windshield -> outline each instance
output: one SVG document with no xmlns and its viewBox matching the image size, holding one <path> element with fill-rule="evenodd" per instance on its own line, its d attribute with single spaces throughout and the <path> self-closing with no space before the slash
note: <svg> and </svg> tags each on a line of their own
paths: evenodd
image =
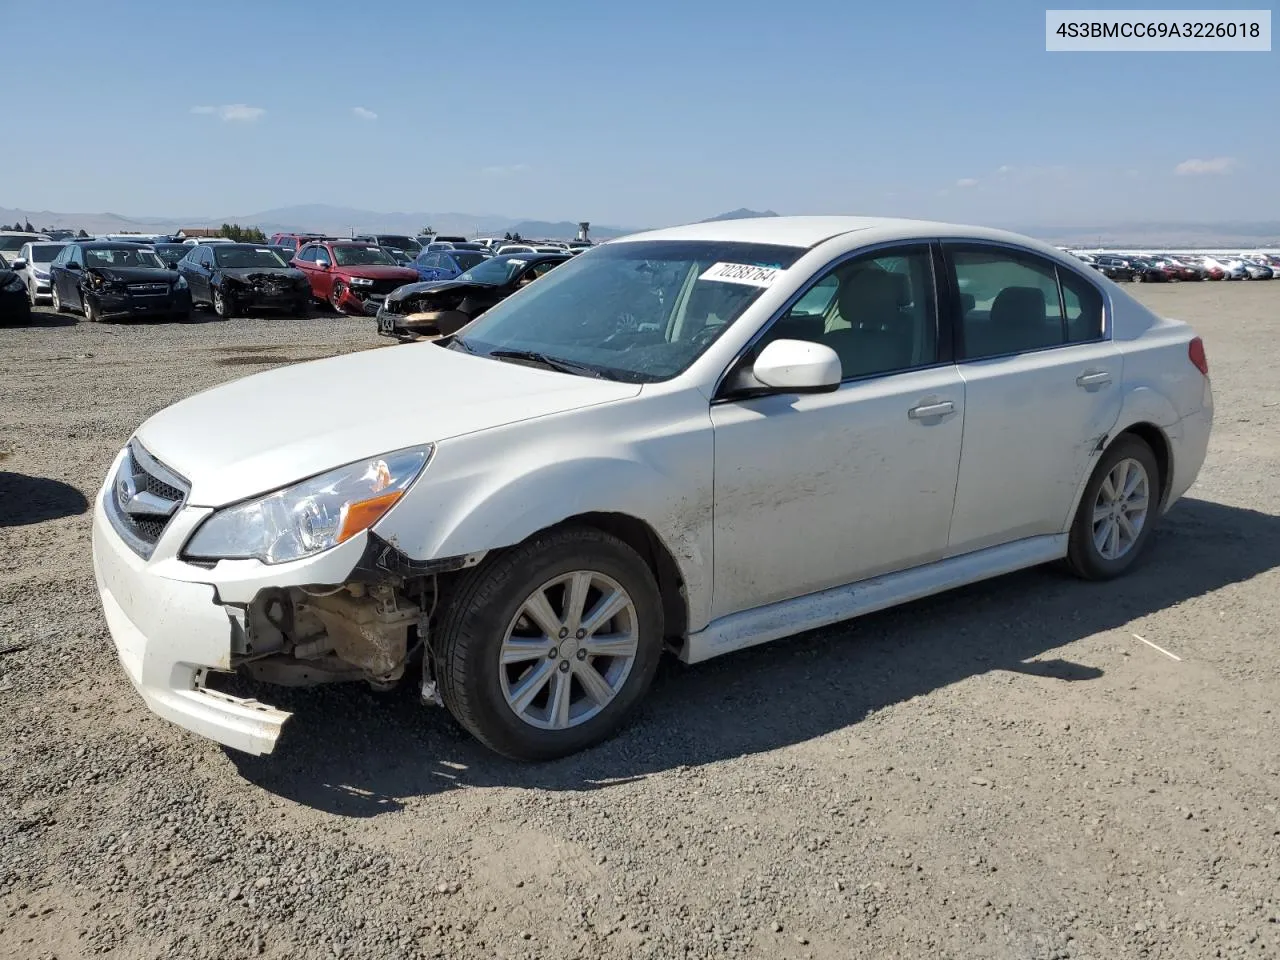
<svg viewBox="0 0 1280 960">
<path fill-rule="evenodd" d="M 164 269 L 164 265 L 154 252 L 136 246 L 122 246 L 110 248 L 84 248 L 85 263 L 87 267 L 132 268 L 145 268 Z"/>
<path fill-rule="evenodd" d="M 533 351 L 550 358 L 590 367 L 609 377 L 637 383 L 665 380 L 682 372 L 765 291 L 779 272 L 791 266 L 805 252 L 799 248 L 739 243 L 642 241 L 607 245 L 562 264 L 522 292 L 485 312 L 468 327 L 462 345 L 479 354 L 507 350 Z M 491 261 L 470 272 L 478 272 L 501 262 Z"/>
<path fill-rule="evenodd" d="M 13 235 L 0 235 L 0 251 L 7 253 L 16 252 L 26 243 L 31 239 L 29 236 Z"/>
<path fill-rule="evenodd" d="M 459 280 L 488 285 L 503 285 L 510 281 L 518 272 L 529 264 L 529 260 L 518 257 L 486 258 L 459 276 Z"/>
<path fill-rule="evenodd" d="M 31 248 L 31 261 L 35 263 L 50 263 L 65 246 L 65 244 L 33 244 Z"/>
<path fill-rule="evenodd" d="M 399 235 L 381 235 L 377 238 L 380 245 L 404 251 L 411 255 L 415 255 L 420 251 L 421 247 L 415 240 L 407 236 Z"/>
<path fill-rule="evenodd" d="M 215 262 L 218 266 L 230 268 L 273 267 L 281 267 L 285 263 L 268 247 L 241 248 L 237 247 L 215 248 L 213 253 Z"/>
<path fill-rule="evenodd" d="M 380 265 L 397 266 L 396 260 L 385 250 L 378 246 L 365 246 L 343 245 L 333 247 L 334 256 L 338 265 L 345 266 L 372 265 Z"/>
</svg>

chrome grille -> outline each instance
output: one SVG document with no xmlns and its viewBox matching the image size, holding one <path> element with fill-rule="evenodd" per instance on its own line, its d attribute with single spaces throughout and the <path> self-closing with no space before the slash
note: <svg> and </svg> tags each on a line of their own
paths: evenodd
<svg viewBox="0 0 1280 960">
<path fill-rule="evenodd" d="M 142 557 L 149 558 L 172 517 L 182 508 L 189 491 L 189 483 L 155 459 L 135 440 L 130 443 L 104 499 L 106 513 L 114 528 L 131 548 Z"/>
<path fill-rule="evenodd" d="M 166 294 L 170 291 L 167 283 L 145 283 L 143 284 L 131 284 L 128 288 L 131 293 L 142 295 L 155 295 Z"/>
</svg>

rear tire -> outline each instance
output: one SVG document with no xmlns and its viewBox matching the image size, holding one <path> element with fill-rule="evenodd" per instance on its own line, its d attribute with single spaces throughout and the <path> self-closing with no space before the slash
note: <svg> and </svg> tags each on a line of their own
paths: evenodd
<svg viewBox="0 0 1280 960">
<path fill-rule="evenodd" d="M 579 527 L 546 532 L 491 558 L 465 576 L 448 605 L 434 649 L 434 666 L 445 704 L 463 726 L 490 749 L 514 760 L 528 761 L 548 760 L 572 754 L 608 738 L 631 716 L 652 681 L 662 652 L 663 610 L 658 586 L 647 564 L 628 544 L 597 529 Z M 605 607 L 609 596 L 626 605 L 592 628 L 586 614 Z M 540 598 L 549 624 L 541 627 L 525 613 Z M 604 641 L 618 645 L 620 637 L 626 653 L 598 653 Z M 566 582 L 586 582 L 576 603 Z M 533 690 L 520 708 L 521 690 Z M 563 713 L 555 709 L 563 690 Z"/>
<path fill-rule="evenodd" d="M 1090 580 L 1108 580 L 1124 574 L 1137 562 L 1146 544 L 1159 513 L 1163 480 L 1154 453 L 1145 441 L 1133 434 L 1123 434 L 1105 451 L 1086 486 L 1070 531 L 1066 565 L 1075 576 Z"/>
</svg>

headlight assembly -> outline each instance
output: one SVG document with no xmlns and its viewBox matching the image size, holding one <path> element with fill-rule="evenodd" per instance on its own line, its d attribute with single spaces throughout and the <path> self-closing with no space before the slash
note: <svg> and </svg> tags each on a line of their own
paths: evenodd
<svg viewBox="0 0 1280 960">
<path fill-rule="evenodd" d="M 17 292 L 24 289 L 24 285 L 22 279 L 15 275 L 5 284 L 4 289 L 8 292 Z"/>
<path fill-rule="evenodd" d="M 358 277 L 352 277 L 350 283 L 354 286 L 373 286 L 375 282 L 371 279 Z"/>
<path fill-rule="evenodd" d="M 188 288 L 188 283 L 185 277 L 180 275 L 174 285 L 174 290 L 184 290 Z"/>
<path fill-rule="evenodd" d="M 323 552 L 370 528 L 388 512 L 422 471 L 432 454 L 432 444 L 382 455 L 333 470 L 262 497 L 219 510 L 205 520 L 185 546 L 184 556 L 209 560 L 256 558 L 267 564 L 289 562 Z"/>
</svg>

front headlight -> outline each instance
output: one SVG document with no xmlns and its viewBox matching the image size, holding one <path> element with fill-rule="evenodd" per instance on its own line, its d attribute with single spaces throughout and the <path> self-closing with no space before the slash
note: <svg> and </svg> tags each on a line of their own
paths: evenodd
<svg viewBox="0 0 1280 960">
<path fill-rule="evenodd" d="M 188 283 L 185 277 L 180 275 L 174 285 L 174 290 L 183 290 L 188 288 Z"/>
<path fill-rule="evenodd" d="M 4 290 L 8 292 L 17 292 L 24 289 L 24 284 L 21 278 L 16 275 L 9 280 L 9 282 L 4 286 Z"/>
<path fill-rule="evenodd" d="M 374 285 L 374 281 L 372 279 L 357 277 L 353 277 L 350 282 L 354 286 L 370 286 Z"/>
<path fill-rule="evenodd" d="M 46 280 L 50 278 L 50 274 L 48 270 L 41 270 L 43 269 L 32 267 L 34 277 L 40 280 Z"/>
<path fill-rule="evenodd" d="M 434 446 L 428 445 L 394 452 L 353 464 L 323 474 L 257 499 L 219 510 L 204 521 L 187 544 L 184 553 L 188 557 L 207 560 L 255 558 L 269 564 L 293 561 L 328 550 L 374 525 L 398 501 L 429 460 Z"/>
</svg>

